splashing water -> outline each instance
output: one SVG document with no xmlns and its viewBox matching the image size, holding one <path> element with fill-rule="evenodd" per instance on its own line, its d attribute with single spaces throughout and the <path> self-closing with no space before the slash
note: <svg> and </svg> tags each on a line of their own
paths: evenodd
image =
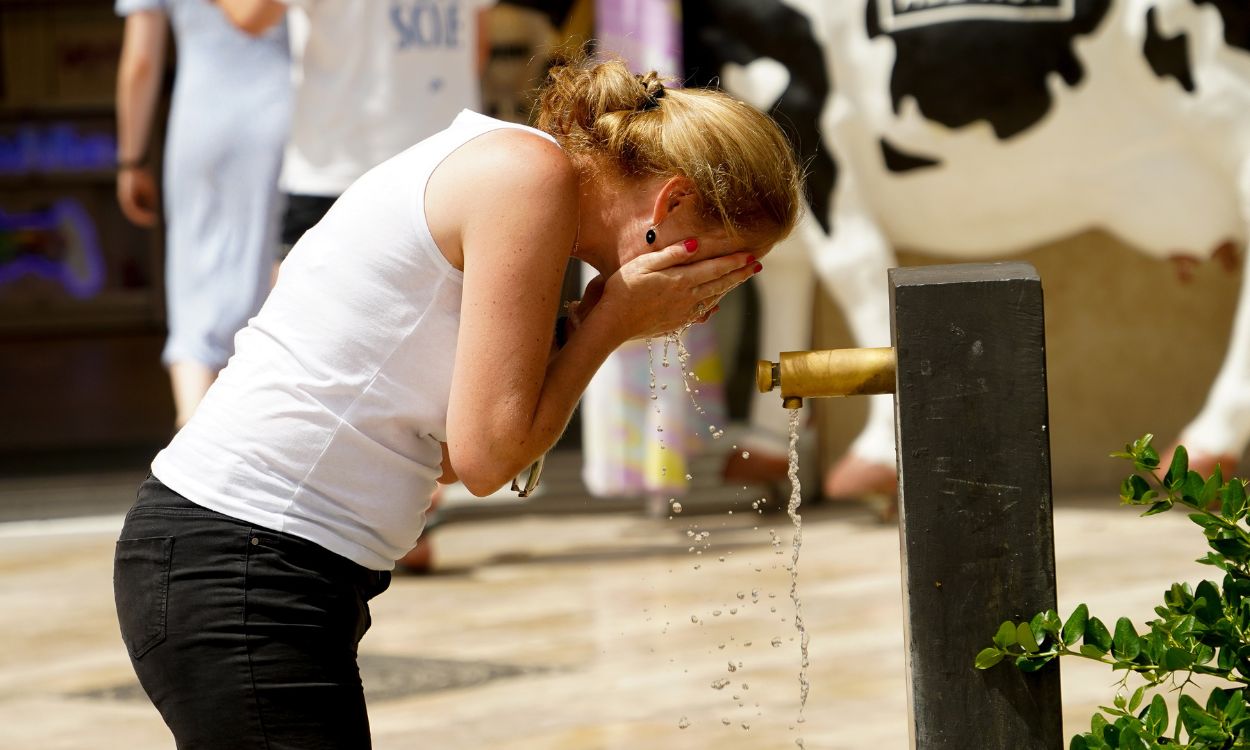
<svg viewBox="0 0 1250 750">
<path fill-rule="evenodd" d="M 668 366 L 668 350 L 671 345 L 676 352 L 683 385 L 693 407 L 699 415 L 706 416 L 705 410 L 701 407 L 696 398 L 699 392 L 697 387 L 692 387 L 691 382 L 697 383 L 699 378 L 690 368 L 691 355 L 681 339 L 681 334 L 690 326 L 688 325 L 680 329 L 666 334 L 663 353 L 663 366 Z"/>
<path fill-rule="evenodd" d="M 801 501 L 801 489 L 798 474 L 798 454 L 797 450 L 799 415 L 798 409 L 789 409 L 789 456 L 788 477 L 791 483 L 791 492 L 787 512 L 794 525 L 794 531 L 790 569 L 791 582 L 790 596 L 794 604 L 794 623 L 799 636 L 801 658 L 799 675 L 800 699 L 798 722 L 803 722 L 803 714 L 810 687 L 807 674 L 809 665 L 809 637 L 805 629 L 801 612 L 801 603 L 798 591 L 798 564 L 802 542 L 801 516 L 798 512 Z"/>
</svg>

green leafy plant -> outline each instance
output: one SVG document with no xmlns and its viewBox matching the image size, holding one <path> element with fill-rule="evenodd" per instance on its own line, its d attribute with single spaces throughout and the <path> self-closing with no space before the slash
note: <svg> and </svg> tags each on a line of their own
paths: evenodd
<svg viewBox="0 0 1250 750">
<path fill-rule="evenodd" d="M 1209 552 L 1196 561 L 1223 572 L 1220 582 L 1204 580 L 1192 588 L 1188 583 L 1172 583 L 1143 635 L 1126 616 L 1118 618 L 1110 629 L 1082 602 L 1065 621 L 1053 610 L 1039 613 L 1027 622 L 1003 622 L 991 643 L 975 657 L 975 667 L 986 670 L 1007 660 L 1025 672 L 1037 671 L 1059 656 L 1095 660 L 1123 673 L 1111 706 L 1101 706 L 1088 731 L 1073 737 L 1069 750 L 1250 749 L 1250 572 L 1250 534 L 1246 483 L 1237 477 L 1224 481 L 1218 468 L 1207 478 L 1189 469 L 1186 449 L 1179 447 L 1165 474 L 1159 477 L 1160 459 L 1148 434 L 1111 455 L 1131 461 L 1135 470 L 1120 486 L 1121 503 L 1145 507 L 1145 516 L 1183 507 L 1208 540 Z M 1186 693 L 1197 674 L 1220 679 L 1224 686 L 1212 689 L 1204 705 Z M 1178 691 L 1175 718 L 1163 697 L 1164 690 Z M 1134 690 L 1128 684 L 1133 674 L 1144 682 Z"/>
</svg>

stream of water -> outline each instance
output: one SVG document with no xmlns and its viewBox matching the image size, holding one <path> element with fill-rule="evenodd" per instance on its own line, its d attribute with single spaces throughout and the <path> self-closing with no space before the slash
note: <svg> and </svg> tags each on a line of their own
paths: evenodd
<svg viewBox="0 0 1250 750">
<path fill-rule="evenodd" d="M 809 637 L 802 618 L 802 604 L 798 589 L 798 566 L 802 545 L 801 490 L 798 461 L 799 409 L 789 409 L 788 477 L 791 489 L 787 509 L 787 513 L 794 527 L 790 563 L 786 566 L 790 575 L 790 597 L 794 606 L 794 622 L 800 646 L 799 691 L 799 708 L 796 723 L 803 723 L 805 707 L 810 689 L 808 674 L 809 664 Z M 674 351 L 680 368 L 683 385 L 696 412 L 701 415 L 707 414 L 697 401 L 698 389 L 690 383 L 699 379 L 689 369 L 690 356 L 680 338 L 683 329 L 665 336 L 662 348 L 661 367 L 670 366 L 670 350 Z M 655 354 L 651 338 L 647 340 L 651 396 L 658 414 L 659 410 L 655 364 Z M 691 529 L 688 534 L 696 544 L 689 549 L 694 552 L 701 541 L 705 550 L 711 545 L 705 541 L 709 532 L 694 533 Z M 714 439 L 720 438 L 725 432 L 714 425 L 708 425 L 709 434 Z M 681 513 L 683 506 L 673 497 L 669 500 L 671 513 Z M 712 688 L 719 690 L 730 684 L 727 679 L 721 678 L 712 682 Z M 684 729 L 691 725 L 684 715 L 679 722 L 678 727 Z M 805 748 L 804 740 L 796 737 L 795 743 L 798 748 Z M 774 546 L 781 543 L 775 532 L 771 532 Z M 751 506 L 760 513 L 761 499 Z M 657 435 L 661 449 L 665 448 L 663 436 Z M 781 645 L 780 638 L 774 638 L 771 643 L 775 647 Z M 700 621 L 697 615 L 691 615 L 691 621 L 697 625 Z M 735 671 L 735 665 L 730 661 L 730 672 Z M 743 451 L 742 458 L 748 458 L 750 453 Z M 753 592 L 753 600 L 758 601 L 757 592 Z M 728 725 L 730 721 L 723 718 L 722 723 Z M 743 722 L 743 730 L 750 726 Z"/>
<path fill-rule="evenodd" d="M 798 590 L 798 565 L 802 543 L 802 533 L 801 516 L 798 511 L 801 503 L 801 488 L 798 473 L 798 453 L 797 449 L 799 417 L 799 409 L 789 409 L 788 477 L 791 484 L 791 490 L 787 512 L 794 526 L 791 563 L 789 567 L 791 580 L 790 594 L 794 607 L 794 623 L 799 636 L 800 650 L 800 669 L 799 673 L 800 701 L 798 722 L 804 722 L 803 714 L 810 687 L 808 678 L 809 656 L 809 637 L 803 623 L 801 601 Z M 797 742 L 802 748 L 802 740 Z"/>
</svg>

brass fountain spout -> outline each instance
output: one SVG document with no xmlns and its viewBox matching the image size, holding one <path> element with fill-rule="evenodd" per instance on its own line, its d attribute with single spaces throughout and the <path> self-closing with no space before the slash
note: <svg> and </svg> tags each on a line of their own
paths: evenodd
<svg viewBox="0 0 1250 750">
<path fill-rule="evenodd" d="M 780 388 L 784 408 L 801 408 L 804 398 L 894 393 L 895 389 L 896 359 L 895 350 L 891 347 L 782 352 L 778 363 L 760 359 L 757 364 L 756 379 L 758 389 L 762 394 Z"/>
</svg>

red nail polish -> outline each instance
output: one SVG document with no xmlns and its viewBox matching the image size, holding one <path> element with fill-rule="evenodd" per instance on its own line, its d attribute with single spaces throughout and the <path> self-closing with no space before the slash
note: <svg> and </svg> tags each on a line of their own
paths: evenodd
<svg viewBox="0 0 1250 750">
<path fill-rule="evenodd" d="M 687 251 L 692 253 L 696 251 L 698 247 L 698 240 L 694 238 L 689 238 L 691 239 L 687 239 L 682 243 Z"/>
<path fill-rule="evenodd" d="M 757 261 L 754 265 L 753 272 L 757 274 L 762 271 L 762 264 L 758 262 Z"/>
<path fill-rule="evenodd" d="M 746 259 L 746 264 L 750 264 L 756 261 L 756 259 L 754 255 L 748 255 Z"/>
</svg>

